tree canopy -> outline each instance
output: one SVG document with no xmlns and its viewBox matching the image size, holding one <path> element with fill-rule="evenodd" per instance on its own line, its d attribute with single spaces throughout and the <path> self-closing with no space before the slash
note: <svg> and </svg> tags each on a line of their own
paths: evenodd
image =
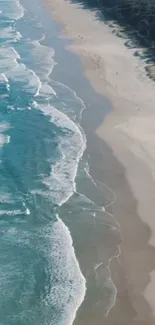
<svg viewBox="0 0 155 325">
<path fill-rule="evenodd" d="M 81 0 L 82 3 L 90 7 L 98 9 L 102 12 L 107 20 L 110 19 L 114 20 L 126 28 L 126 32 L 131 28 L 137 38 L 141 43 L 154 51 L 155 49 L 155 0 Z"/>
</svg>

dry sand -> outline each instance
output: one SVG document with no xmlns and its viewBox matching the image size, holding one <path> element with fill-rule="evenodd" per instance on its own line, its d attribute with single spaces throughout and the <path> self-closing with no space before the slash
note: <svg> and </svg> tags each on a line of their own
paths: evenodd
<svg viewBox="0 0 155 325">
<path fill-rule="evenodd" d="M 153 246 L 155 246 L 155 83 L 146 76 L 144 63 L 132 54 L 135 50 L 129 49 L 125 47 L 123 39 L 118 37 L 112 32 L 111 28 L 96 18 L 96 13 L 85 9 L 81 8 L 80 4 L 72 4 L 68 1 L 60 0 L 47 0 L 48 6 L 51 10 L 54 19 L 63 24 L 63 36 L 72 40 L 69 50 L 79 54 L 83 63 L 85 76 L 89 79 L 93 87 L 97 92 L 107 96 L 112 101 L 113 107 L 113 111 L 108 115 L 101 126 L 96 131 L 99 137 L 105 141 L 112 149 L 113 153 L 124 167 L 126 178 L 133 196 L 136 201 L 136 213 L 125 194 L 121 188 L 121 184 L 115 186 L 115 190 L 117 197 L 116 202 L 113 207 L 114 213 L 120 223 L 123 239 L 122 247 L 123 253 L 123 260 L 125 267 L 130 294 L 137 313 L 135 320 L 132 324 L 147 324 L 151 325 L 155 324 L 149 309 L 144 306 L 144 302 L 142 298 L 143 293 L 151 308 L 155 317 L 155 271 L 151 271 L 154 266 L 154 261 L 150 262 L 153 256 L 155 258 Z M 149 246 L 143 238 L 143 232 L 136 223 L 139 216 L 144 223 L 142 229 L 143 230 L 145 224 L 145 229 L 148 234 Z M 116 324 L 124 324 L 122 322 L 116 322 Z M 125 324 L 129 324 L 126 318 Z M 148 285 L 149 277 L 150 281 Z"/>
</svg>

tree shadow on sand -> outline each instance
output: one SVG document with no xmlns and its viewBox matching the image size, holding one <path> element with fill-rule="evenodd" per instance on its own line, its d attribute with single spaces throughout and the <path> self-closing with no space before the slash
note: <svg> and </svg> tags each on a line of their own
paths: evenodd
<svg viewBox="0 0 155 325">
<path fill-rule="evenodd" d="M 133 54 L 146 64 L 145 69 L 147 74 L 151 79 L 155 80 L 155 0 L 142 0 L 138 2 L 138 0 L 75 0 L 71 0 L 71 3 L 80 5 L 84 9 L 88 9 L 95 12 L 95 19 L 102 21 L 110 27 L 112 32 L 117 36 L 123 38 L 125 46 L 130 49 L 135 50 Z"/>
</svg>

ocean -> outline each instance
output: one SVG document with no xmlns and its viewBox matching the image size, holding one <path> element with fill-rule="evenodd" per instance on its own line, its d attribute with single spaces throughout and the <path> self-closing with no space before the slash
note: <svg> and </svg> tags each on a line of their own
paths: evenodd
<svg viewBox="0 0 155 325">
<path fill-rule="evenodd" d="M 0 0 L 0 153 L 0 291 L 0 325 L 22 325 L 26 324 L 49 325 L 71 325 L 82 302 L 87 300 L 87 292 L 104 302 L 105 316 L 115 303 L 117 290 L 111 278 L 110 263 L 113 254 L 111 248 L 106 247 L 104 234 L 112 236 L 117 228 L 116 222 L 112 215 L 104 211 L 105 207 L 111 204 L 115 198 L 113 192 L 100 182 L 96 183 L 89 174 L 89 164 L 86 155 L 82 156 L 87 146 L 85 133 L 81 126 L 82 113 L 87 108 L 85 103 L 77 94 L 74 89 L 58 80 L 52 79 L 52 69 L 59 64 L 55 50 L 52 46 L 52 38 L 56 38 L 57 28 L 54 23 L 45 12 L 39 0 L 30 1 L 6 0 Z M 101 254 L 96 253 L 102 240 L 105 248 Z M 92 254 L 91 259 L 86 249 L 92 245 Z M 51 32 L 51 38 L 47 37 L 47 24 L 49 33 L 49 24 Z M 95 304 L 92 299 L 90 305 Z M 98 224 L 100 232 L 96 229 Z M 88 286 L 91 280 L 92 286 Z"/>
</svg>

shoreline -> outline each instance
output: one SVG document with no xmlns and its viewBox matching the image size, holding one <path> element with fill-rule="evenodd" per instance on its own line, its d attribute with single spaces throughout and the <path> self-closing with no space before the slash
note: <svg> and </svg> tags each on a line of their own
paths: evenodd
<svg viewBox="0 0 155 325">
<path fill-rule="evenodd" d="M 70 39 L 74 42 L 67 48 L 81 57 L 84 68 L 84 74 L 91 83 L 95 91 L 106 96 L 112 101 L 113 107 L 113 111 L 107 115 L 102 125 L 97 128 L 97 134 L 100 139 L 95 139 L 96 143 L 106 142 L 112 150 L 112 154 L 116 157 L 123 167 L 123 172 L 113 170 L 113 165 L 109 168 L 112 174 L 112 177 L 106 176 L 106 184 L 116 192 L 117 200 L 108 210 L 114 214 L 121 227 L 121 233 L 123 237 L 123 243 L 121 247 L 123 257 L 124 273 L 128 279 L 123 281 L 128 283 L 127 290 L 130 294 L 138 316 L 134 316 L 137 320 L 131 324 L 153 324 L 152 316 L 149 308 L 144 300 L 148 301 L 153 311 L 154 307 L 154 293 L 151 287 L 155 281 L 155 277 L 152 270 L 155 269 L 155 264 L 152 260 L 152 256 L 155 257 L 153 246 L 155 246 L 153 233 L 155 230 L 155 223 L 153 222 L 154 202 L 154 181 L 152 173 L 154 177 L 155 165 L 153 159 L 154 136 L 153 123 L 154 114 L 153 109 L 154 102 L 153 97 L 153 92 L 155 89 L 154 83 L 146 77 L 143 63 L 137 58 L 133 56 L 132 50 L 125 48 L 123 40 L 112 34 L 108 27 L 101 22 L 94 19 L 96 15 L 88 10 L 82 9 L 76 4 L 71 4 L 67 1 L 60 0 L 56 4 L 54 0 L 48 0 L 48 11 L 51 6 L 53 18 L 64 25 L 64 33 L 62 33 L 62 37 Z M 133 197 L 136 203 L 132 206 L 133 201 L 127 198 L 128 193 L 122 197 L 125 186 L 119 181 L 120 173 L 124 174 Z M 127 215 L 132 221 L 134 226 L 138 233 L 133 234 L 132 223 L 127 220 L 123 215 Z M 113 313 L 113 321 L 118 313 L 119 309 L 116 302 Z M 99 179 L 98 174 L 92 166 L 98 164 L 95 160 L 95 164 L 92 164 L 91 171 Z M 112 268 L 113 278 L 117 277 L 114 271 L 118 266 L 114 265 Z M 106 323 L 113 324 L 111 314 L 109 318 Z M 153 212 L 148 219 L 148 207 Z M 144 84 L 146 92 L 143 97 L 142 93 Z M 138 279 L 140 273 L 143 273 L 142 279 Z M 122 280 L 119 275 L 115 282 Z M 74 324 L 84 324 L 77 320 Z M 146 110 L 146 103 L 149 103 L 149 109 Z M 145 288 L 145 299 L 142 294 Z M 120 206 L 123 197 L 124 202 L 120 208 Z M 146 270 L 142 270 L 144 262 Z M 149 283 L 150 271 L 151 273 L 151 280 Z M 152 234 L 150 239 L 150 230 L 151 228 Z M 102 41 L 105 46 L 100 46 Z M 108 61 L 105 60 L 108 54 Z M 91 42 L 95 39 L 95 44 Z M 112 54 L 115 49 L 115 55 Z M 150 145 L 148 149 L 148 140 Z M 127 74 L 128 78 L 124 78 Z M 152 246 L 148 245 L 148 241 Z M 100 324 L 99 320 L 96 324 Z"/>
</svg>

